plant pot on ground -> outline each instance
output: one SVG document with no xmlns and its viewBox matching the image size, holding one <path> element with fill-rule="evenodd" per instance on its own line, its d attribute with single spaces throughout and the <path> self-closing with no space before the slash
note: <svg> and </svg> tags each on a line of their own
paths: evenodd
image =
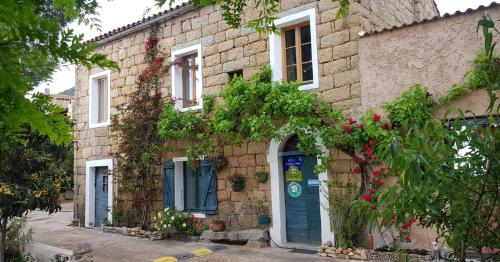
<svg viewBox="0 0 500 262">
<path fill-rule="evenodd" d="M 243 176 L 236 174 L 237 175 L 233 175 L 228 179 L 232 182 L 232 186 L 233 192 L 240 192 L 244 189 L 245 183 L 245 179 Z"/>
<path fill-rule="evenodd" d="M 268 178 L 268 173 L 264 171 L 261 171 L 256 173 L 256 177 L 259 183 L 263 183 L 267 182 Z"/>
<path fill-rule="evenodd" d="M 212 220 L 212 230 L 215 232 L 220 232 L 225 230 L 225 221 L 223 220 Z"/>
</svg>

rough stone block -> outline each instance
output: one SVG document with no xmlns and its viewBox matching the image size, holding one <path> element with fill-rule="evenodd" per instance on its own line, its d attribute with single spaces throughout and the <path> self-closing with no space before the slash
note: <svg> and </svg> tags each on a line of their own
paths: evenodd
<svg viewBox="0 0 500 262">
<path fill-rule="evenodd" d="M 339 59 L 351 56 L 356 55 L 358 51 L 358 42 L 356 41 L 352 41 L 341 45 L 335 46 L 332 49 L 332 57 L 335 59 Z"/>
<path fill-rule="evenodd" d="M 354 69 L 349 71 L 337 73 L 338 74 L 334 74 L 334 81 L 335 87 L 338 87 L 353 84 L 359 82 L 360 78 L 360 77 L 358 69 Z"/>
</svg>

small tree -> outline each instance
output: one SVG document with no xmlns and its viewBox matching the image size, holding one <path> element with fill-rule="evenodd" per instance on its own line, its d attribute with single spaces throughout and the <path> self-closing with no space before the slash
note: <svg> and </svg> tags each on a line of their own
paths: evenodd
<svg viewBox="0 0 500 262">
<path fill-rule="evenodd" d="M 488 260 L 482 253 L 484 247 L 500 248 L 500 233 L 497 228 L 500 190 L 500 167 L 499 156 L 500 134 L 497 130 L 499 124 L 496 92 L 500 85 L 500 57 L 494 53 L 493 33 L 494 24 L 491 18 L 484 17 L 478 24 L 482 27 L 485 40 L 485 52 L 478 55 L 475 68 L 467 75 L 463 84 L 452 88 L 449 96 L 441 100 L 447 102 L 474 90 L 485 89 L 489 95 L 490 101 L 484 121 L 462 121 L 466 115 L 467 110 L 460 110 L 460 119 L 443 121 L 432 114 L 435 102 L 431 101 L 424 88 L 416 86 L 386 107 L 393 126 L 398 127 L 396 132 L 392 132 L 385 140 L 379 141 L 375 155 L 389 167 L 390 174 L 398 179 L 395 185 L 380 184 L 382 186 L 362 200 L 354 202 L 355 207 L 369 209 L 372 224 L 380 223 L 387 227 L 394 226 L 398 232 L 396 236 L 407 241 L 411 241 L 411 225 L 417 221 L 424 227 L 438 229 L 439 237 L 443 237 L 454 252 L 453 257 L 464 262 L 467 250 L 473 250 L 481 254 L 481 261 Z"/>
<path fill-rule="evenodd" d="M 47 136 L 29 129 L 19 138 L 23 139 L 0 143 L 0 168 L 2 172 L 0 178 L 0 261 L 5 261 L 4 256 L 8 221 L 13 218 L 22 216 L 31 210 L 40 209 L 51 213 L 60 210 L 59 201 L 59 194 L 68 188 L 64 187 L 71 178 L 64 170 L 64 157 L 70 146 L 58 145 L 51 141 Z M 49 96 L 40 95 L 32 102 L 41 110 L 55 117 L 64 119 L 61 108 L 50 104 Z M 53 125 L 69 125 L 63 122 L 53 122 Z M 62 128 L 54 126 L 55 129 Z"/>
</svg>

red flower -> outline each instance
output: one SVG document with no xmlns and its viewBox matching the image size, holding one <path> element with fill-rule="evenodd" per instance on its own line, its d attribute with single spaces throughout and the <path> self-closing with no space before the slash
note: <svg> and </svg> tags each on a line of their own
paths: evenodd
<svg viewBox="0 0 500 262">
<path fill-rule="evenodd" d="M 382 167 L 380 170 L 380 172 L 385 173 L 386 172 L 386 168 Z"/>
<path fill-rule="evenodd" d="M 362 197 L 364 201 L 370 202 L 372 198 L 372 196 L 368 194 L 364 194 Z"/>
<path fill-rule="evenodd" d="M 377 186 L 379 186 L 383 184 L 383 182 L 379 179 L 378 179 L 374 181 Z"/>
<path fill-rule="evenodd" d="M 365 161 L 363 159 L 359 158 L 353 158 L 353 161 L 357 163 L 362 163 Z"/>
<path fill-rule="evenodd" d="M 360 124 L 357 126 L 361 129 L 363 129 L 364 128 L 364 124 Z"/>
<path fill-rule="evenodd" d="M 358 165 L 355 169 L 354 167 L 354 171 L 353 169 L 354 173 L 361 173 L 362 171 L 362 170 Z"/>
<path fill-rule="evenodd" d="M 376 208 L 375 207 L 372 203 L 370 206 L 371 211 L 372 210 Z"/>
<path fill-rule="evenodd" d="M 370 151 L 368 151 L 364 154 L 368 157 L 372 157 L 375 155 Z"/>
<path fill-rule="evenodd" d="M 402 229 L 405 230 L 409 228 L 410 224 L 409 222 L 403 222 L 402 225 Z"/>
<path fill-rule="evenodd" d="M 373 139 L 370 139 L 369 144 L 371 146 L 375 145 L 374 144 L 374 143 Z"/>
<path fill-rule="evenodd" d="M 382 124 L 382 129 L 385 130 L 389 130 L 390 128 L 389 123 L 388 122 L 384 122 L 383 126 Z"/>
<path fill-rule="evenodd" d="M 405 238 L 405 240 L 409 242 L 410 240 L 411 242 L 411 236 L 409 235 L 408 234 Z"/>
<path fill-rule="evenodd" d="M 377 170 L 373 172 L 374 177 L 375 176 L 378 176 L 379 174 L 379 170 L 378 172 Z"/>
<path fill-rule="evenodd" d="M 382 117 L 378 114 L 374 114 L 373 117 L 373 121 L 378 122 L 381 118 Z"/>
<path fill-rule="evenodd" d="M 348 119 L 348 120 L 351 125 L 355 124 L 356 122 L 357 121 L 351 118 Z"/>
<path fill-rule="evenodd" d="M 413 223 L 415 223 L 417 220 L 414 216 L 411 221 Z"/>
<path fill-rule="evenodd" d="M 372 177 L 369 175 L 367 176 L 368 180 L 371 180 Z"/>
<path fill-rule="evenodd" d="M 351 127 L 348 125 L 344 125 L 343 128 L 344 132 L 348 133 L 349 131 L 350 133 Z"/>
<path fill-rule="evenodd" d="M 164 60 L 164 58 L 160 56 L 158 57 L 156 57 L 154 61 L 155 64 L 159 65 L 163 64 Z"/>
</svg>

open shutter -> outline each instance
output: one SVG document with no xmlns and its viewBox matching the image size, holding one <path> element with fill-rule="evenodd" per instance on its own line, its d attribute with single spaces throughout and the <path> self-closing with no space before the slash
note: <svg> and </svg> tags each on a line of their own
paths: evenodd
<svg viewBox="0 0 500 262">
<path fill-rule="evenodd" d="M 172 162 L 168 162 L 163 165 L 164 170 L 163 187 L 163 207 L 165 208 L 169 207 L 170 208 L 175 208 L 175 204 L 174 173 L 174 162 L 170 161 Z"/>
<path fill-rule="evenodd" d="M 202 208 L 205 214 L 217 214 L 217 181 L 216 174 L 215 170 L 213 166 L 213 160 L 209 159 L 210 160 L 202 160 L 200 163 L 200 167 L 202 183 Z"/>
</svg>

